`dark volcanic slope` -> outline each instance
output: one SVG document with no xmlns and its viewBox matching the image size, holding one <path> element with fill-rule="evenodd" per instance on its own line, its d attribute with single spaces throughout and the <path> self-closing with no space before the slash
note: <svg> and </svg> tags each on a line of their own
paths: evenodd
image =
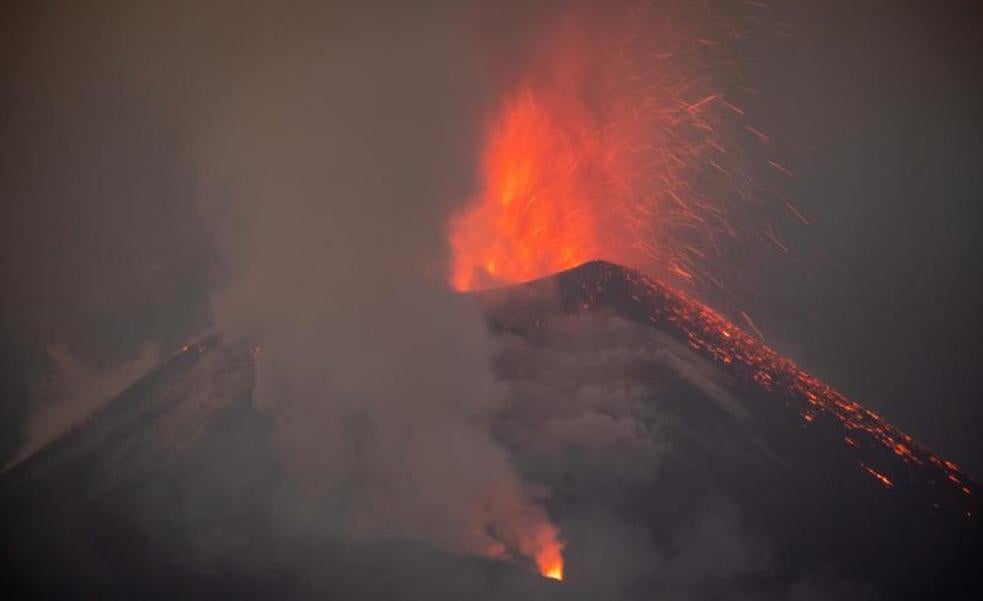
<svg viewBox="0 0 983 601">
<path fill-rule="evenodd" d="M 705 306 L 634 271 L 604 262 L 593 262 L 546 279 L 507 289 L 482 292 L 480 298 L 495 328 L 533 340 L 559 315 L 605 313 L 664 332 L 731 375 L 736 395 L 752 413 L 752 434 L 775 452 L 790 469 L 785 473 L 750 469 L 726 458 L 688 453 L 688 468 L 675 486 L 689 486 L 683 480 L 703 474 L 711 489 L 737 500 L 759 527 L 778 540 L 778 547 L 790 562 L 831 564 L 859 579 L 871 581 L 889 598 L 953 598 L 976 595 L 981 556 L 980 499 L 978 487 L 952 463 L 932 453 L 875 414 L 821 382 Z M 689 408 L 682 409 L 692 428 L 715 428 Z M 721 445 L 726 445 L 726 427 L 720 429 Z"/>
<path fill-rule="evenodd" d="M 630 321 L 651 325 L 668 333 L 724 368 L 747 385 L 757 387 L 801 417 L 803 429 L 850 447 L 850 455 L 857 458 L 857 466 L 884 487 L 924 496 L 925 510 L 958 513 L 975 522 L 979 498 L 977 486 L 952 463 L 930 452 L 878 416 L 807 373 L 707 307 L 637 272 L 598 260 L 547 279 L 510 289 L 482 293 L 495 326 L 503 330 L 525 331 L 557 314 L 606 310 Z"/>
<path fill-rule="evenodd" d="M 276 502 L 283 476 L 271 439 L 270 417 L 253 406 L 255 345 L 247 339 L 230 339 L 217 333 L 188 346 L 122 393 L 80 426 L 0 475 L 0 587 L 4 599 L 91 599 L 306 600 L 310 599 L 391 600 L 490 598 L 475 582 L 516 599 L 550 598 L 551 582 L 513 564 L 446 553 L 412 541 L 382 541 L 377 544 L 347 544 L 302 533 L 286 534 L 274 517 L 283 510 Z M 436 565 L 446 570 L 452 578 L 428 578 Z"/>
<path fill-rule="evenodd" d="M 603 389 L 614 380 L 638 392 L 637 415 L 608 415 L 641 427 L 642 449 L 657 449 L 651 463 L 631 446 L 620 454 L 578 455 L 560 444 L 545 450 L 561 455 L 537 455 L 549 425 L 582 400 L 561 385 L 554 399 L 515 396 L 496 419 L 496 434 L 526 476 L 553 489 L 548 508 L 567 538 L 568 579 L 561 586 L 538 577 L 525 565 L 463 557 L 402 540 L 361 546 L 284 530 L 277 522 L 283 476 L 273 441 L 271 417 L 253 406 L 254 345 L 247 340 L 214 336 L 187 347 L 120 395 L 84 424 L 0 476 L 0 561 L 6 598 L 504 599 L 809 598 L 789 594 L 814 571 L 835 574 L 834 581 L 868 585 L 883 599 L 975 599 L 980 583 L 981 532 L 979 488 L 951 463 L 931 453 L 869 411 L 814 378 L 705 307 L 664 286 L 618 266 L 597 261 L 534 283 L 477 294 L 490 322 L 504 349 L 496 359 L 503 385 L 520 391 L 544 364 L 562 381 Z M 768 564 L 746 570 L 747 547 L 728 537 L 686 534 L 718 500 L 739 516 L 740 528 L 770 547 Z M 602 368 L 585 374 L 584 362 L 570 362 L 571 343 L 557 332 L 578 331 L 588 343 L 574 350 L 591 358 L 609 343 L 632 353 L 607 353 Z M 700 385 L 676 368 L 683 363 L 706 376 Z M 608 522 L 620 523 L 628 532 L 608 539 Z M 637 539 L 649 555 L 633 555 Z M 591 338 L 607 328 L 619 336 Z M 599 512 L 610 521 L 582 520 Z M 711 513 L 710 525 L 719 524 L 721 512 Z M 634 478 L 639 468 L 653 477 Z M 846 598 L 835 592 L 822 598 Z"/>
</svg>

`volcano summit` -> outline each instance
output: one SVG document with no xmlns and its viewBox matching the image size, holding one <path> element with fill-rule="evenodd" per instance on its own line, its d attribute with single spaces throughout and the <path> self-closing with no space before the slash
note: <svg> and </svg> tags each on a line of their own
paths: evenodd
<svg viewBox="0 0 983 601">
<path fill-rule="evenodd" d="M 3 474 L 0 483 L 5 588 L 26 598 L 485 599 L 871 599 L 973 599 L 980 584 L 980 499 L 978 486 L 950 462 L 930 452 L 872 412 L 835 391 L 704 306 L 636 272 L 609 263 L 595 262 L 532 283 L 471 294 L 483 310 L 494 341 L 494 366 L 506 400 L 490 418 L 490 429 L 563 533 L 566 578 L 561 584 L 541 577 L 521 561 L 462 556 L 407 539 L 352 540 L 333 533 L 287 527 L 283 518 L 296 505 L 282 489 L 285 478 L 266 410 L 254 404 L 256 339 L 217 334 L 189 346 L 121 394 L 90 420 Z"/>
</svg>

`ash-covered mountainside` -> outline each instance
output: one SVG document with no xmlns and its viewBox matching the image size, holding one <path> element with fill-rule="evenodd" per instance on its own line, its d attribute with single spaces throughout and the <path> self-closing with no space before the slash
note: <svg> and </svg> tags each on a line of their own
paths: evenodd
<svg viewBox="0 0 983 601">
<path fill-rule="evenodd" d="M 927 513 L 960 514 L 969 521 L 976 521 L 979 497 L 977 487 L 956 465 L 919 446 L 911 437 L 886 423 L 880 416 L 843 396 L 830 386 L 813 377 L 707 307 L 634 271 L 599 260 L 544 280 L 513 288 L 482 293 L 493 327 L 529 336 L 552 316 L 605 310 L 632 322 L 649 325 L 667 333 L 725 369 L 745 385 L 756 388 L 792 410 L 802 419 L 802 430 L 846 445 L 860 468 L 885 488 L 902 490 L 914 496 L 923 496 Z"/>
<path fill-rule="evenodd" d="M 566 578 L 563 584 L 545 580 L 520 561 L 491 560 L 440 551 L 422 541 L 352 540 L 289 520 L 298 507 L 277 441 L 276 407 L 256 406 L 256 363 L 262 340 L 216 335 L 186 347 L 74 430 L 0 476 L 0 525 L 5 598 L 372 599 L 975 599 L 980 582 L 979 488 L 955 467 L 698 303 L 629 269 L 596 261 L 530 284 L 474 294 L 493 332 L 491 355 L 502 397 L 489 419 L 492 433 L 559 528 L 565 543 Z"/>
<path fill-rule="evenodd" d="M 740 411 L 715 411 L 694 401 L 694 395 L 680 395 L 674 409 L 690 433 L 677 432 L 673 439 L 680 470 L 673 481 L 663 466 L 662 484 L 689 490 L 697 481 L 737 502 L 751 521 L 775 539 L 786 564 L 833 565 L 842 573 L 874 584 L 885 598 L 960 598 L 974 595 L 980 582 L 981 553 L 980 500 L 978 485 L 947 460 L 935 455 L 867 409 L 823 383 L 707 307 L 635 271 L 598 260 L 542 280 L 510 288 L 483 292 L 480 297 L 494 329 L 536 341 L 559 316 L 605 314 L 659 331 L 701 356 L 726 376 L 727 395 L 739 399 Z M 742 438 L 751 450 L 733 448 Z"/>
<path fill-rule="evenodd" d="M 255 407 L 255 358 L 260 349 L 253 338 L 215 334 L 188 345 L 72 431 L 0 475 L 0 581 L 5 599 L 194 599 L 198 600 L 435 599 L 551 598 L 549 582 L 512 564 L 446 553 L 413 541 L 395 540 L 350 542 L 289 529 L 283 525 L 283 514 L 288 511 L 281 460 L 274 447 L 271 414 Z M 433 579 L 437 567 L 452 577 Z M 481 589 L 489 585 L 495 596 Z"/>
</svg>

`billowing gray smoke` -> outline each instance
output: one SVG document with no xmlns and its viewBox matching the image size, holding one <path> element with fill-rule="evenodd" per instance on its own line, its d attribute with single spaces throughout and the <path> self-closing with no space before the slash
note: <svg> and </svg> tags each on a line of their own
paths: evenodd
<svg viewBox="0 0 983 601">
<path fill-rule="evenodd" d="M 504 449 L 490 438 L 486 415 L 498 400 L 482 318 L 466 300 L 448 291 L 443 281 L 443 230 L 449 201 L 467 196 L 473 154 L 464 150 L 473 116 L 466 105 L 468 58 L 456 36 L 459 14 L 445 9 L 440 13 L 360 9 L 332 15 L 315 25 L 298 17 L 268 50 L 268 77 L 227 81 L 228 101 L 203 128 L 205 199 L 226 198 L 239 227 L 228 236 L 232 270 L 230 287 L 216 298 L 215 319 L 222 329 L 255 328 L 261 344 L 258 401 L 273 414 L 275 441 L 295 494 L 285 517 L 353 535 L 402 536 L 473 554 L 535 553 L 542 544 L 540 532 L 551 527 L 543 510 L 528 499 Z"/>
<path fill-rule="evenodd" d="M 698 405 L 704 399 L 741 423 L 748 417 L 742 401 L 729 392 L 732 383 L 725 373 L 664 333 L 615 318 L 588 314 L 555 319 L 543 328 L 534 342 L 507 334 L 495 339 L 497 372 L 507 390 L 507 403 L 496 419 L 495 434 L 506 443 L 526 477 L 549 484 L 554 495 L 555 516 L 569 543 L 568 563 L 574 598 L 607 599 L 661 598 L 672 599 L 745 598 L 766 599 L 868 599 L 872 591 L 866 586 L 842 579 L 828 569 L 801 574 L 785 586 L 746 586 L 753 579 L 767 580 L 779 564 L 773 542 L 746 524 L 740 508 L 728 499 L 708 493 L 678 518 L 660 521 L 671 506 L 657 504 L 678 495 L 662 464 L 690 456 L 678 448 L 691 434 L 706 435 L 688 419 L 680 419 L 679 405 Z M 704 437 L 706 448 L 721 449 L 727 444 Z"/>
<path fill-rule="evenodd" d="M 207 251 L 186 261 L 207 266 L 212 302 L 211 326 L 230 332 L 255 332 L 261 345 L 259 402 L 273 418 L 275 446 L 290 477 L 286 518 L 354 535 L 402 536 L 473 554 L 533 553 L 550 531 L 544 510 L 530 500 L 504 449 L 490 437 L 486 415 L 498 401 L 482 318 L 468 302 L 445 289 L 445 223 L 452 208 L 469 196 L 475 157 L 479 71 L 469 29 L 473 7 L 454 2 L 405 3 L 358 3 L 177 2 L 167 6 L 140 2 L 120 6 L 105 4 L 75 15 L 59 42 L 77 48 L 72 57 L 56 47 L 44 49 L 45 60 L 65 61 L 82 75 L 57 85 L 87 98 L 94 84 L 124 94 L 123 107 L 138 101 L 152 106 L 143 122 L 162 123 L 191 168 L 184 175 L 185 194 L 196 202 L 180 219 L 209 224 Z M 74 426 L 114 393 L 97 391 L 72 404 Z M 156 240 L 165 223 L 142 219 L 134 235 Z M 164 257 L 180 256 L 185 239 L 175 236 L 155 252 Z M 152 190 L 158 181 L 151 175 L 141 185 Z M 128 197 L 109 186 L 104 195 Z M 156 278 L 153 265 L 137 265 Z"/>
</svg>

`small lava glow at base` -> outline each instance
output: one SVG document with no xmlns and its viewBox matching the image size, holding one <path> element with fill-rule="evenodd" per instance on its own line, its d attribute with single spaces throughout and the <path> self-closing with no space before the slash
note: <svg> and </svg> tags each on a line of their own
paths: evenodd
<svg viewBox="0 0 983 601">
<path fill-rule="evenodd" d="M 564 580 L 564 563 L 562 555 L 562 546 L 557 544 L 546 547 L 537 555 L 536 560 L 537 566 L 540 574 L 547 578 L 559 581 Z"/>
<path fill-rule="evenodd" d="M 552 567 L 541 570 L 541 575 L 547 578 L 559 581 L 563 581 L 563 569 L 562 565 L 557 565 Z"/>
</svg>

